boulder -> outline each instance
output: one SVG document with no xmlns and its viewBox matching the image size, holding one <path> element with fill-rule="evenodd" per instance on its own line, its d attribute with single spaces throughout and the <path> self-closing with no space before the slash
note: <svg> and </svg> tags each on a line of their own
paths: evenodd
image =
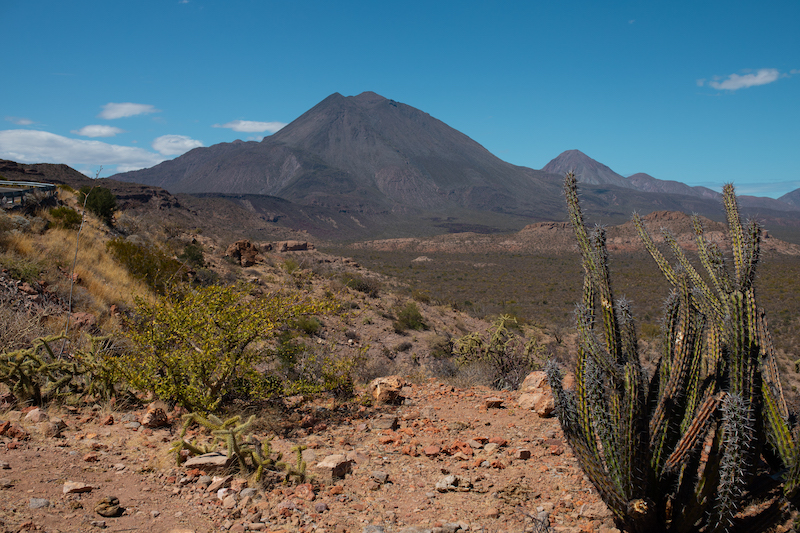
<svg viewBox="0 0 800 533">
<path fill-rule="evenodd" d="M 335 480 L 343 478 L 351 469 L 352 461 L 348 460 L 345 455 L 342 454 L 328 455 L 325 459 L 316 465 L 316 469 L 320 472 L 320 476 L 324 482 L 331 483 Z"/>
<path fill-rule="evenodd" d="M 242 267 L 249 267 L 264 259 L 260 252 L 259 247 L 248 240 L 240 240 L 230 245 L 226 250 L 225 256 L 230 257 L 236 261 L 239 262 Z M 271 244 L 267 246 L 271 249 Z"/>
<path fill-rule="evenodd" d="M 402 403 L 404 398 L 401 393 L 402 389 L 405 385 L 405 381 L 400 375 L 393 375 L 374 379 L 369 385 L 370 390 L 375 401 L 379 403 L 396 404 Z"/>
<path fill-rule="evenodd" d="M 166 412 L 162 408 L 151 405 L 142 418 L 141 425 L 148 428 L 156 428 L 170 425 Z"/>
<path fill-rule="evenodd" d="M 555 403 L 553 395 L 547 379 L 546 373 L 542 371 L 533 371 L 525 379 L 519 389 L 522 393 L 519 397 L 517 402 L 520 408 L 535 411 L 540 417 L 544 418 L 552 416 L 555 409 Z M 573 373 L 568 373 L 564 378 L 561 385 L 568 390 L 574 388 L 575 380 Z"/>
</svg>

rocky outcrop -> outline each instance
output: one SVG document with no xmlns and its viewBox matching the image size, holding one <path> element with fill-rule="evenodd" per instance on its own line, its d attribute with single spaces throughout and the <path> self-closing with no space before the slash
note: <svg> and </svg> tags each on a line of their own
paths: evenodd
<svg viewBox="0 0 800 533">
<path fill-rule="evenodd" d="M 229 257 L 236 261 L 243 267 L 248 267 L 252 266 L 258 262 L 264 261 L 264 257 L 262 256 L 260 247 L 252 243 L 248 240 L 240 240 L 230 245 L 226 250 L 225 257 Z M 271 245 L 267 245 L 262 247 L 267 251 L 271 250 Z"/>
<path fill-rule="evenodd" d="M 288 240 L 290 241 L 283 241 L 276 243 L 275 247 L 278 252 L 283 253 L 291 251 L 305 251 L 314 250 L 315 248 L 313 244 L 305 241 Z"/>
</svg>

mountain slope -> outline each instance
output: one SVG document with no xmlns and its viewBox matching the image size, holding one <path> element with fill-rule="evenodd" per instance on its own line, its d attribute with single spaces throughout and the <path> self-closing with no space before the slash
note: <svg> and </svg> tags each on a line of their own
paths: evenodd
<svg viewBox="0 0 800 533">
<path fill-rule="evenodd" d="M 157 185 L 176 193 L 264 194 L 280 197 L 297 203 L 366 212 L 396 211 L 450 207 L 513 211 L 531 209 L 544 187 L 549 195 L 560 189 L 560 179 L 542 172 L 515 166 L 500 160 L 470 138 L 421 111 L 370 92 L 347 98 L 335 92 L 278 132 L 259 143 L 239 141 L 195 149 L 175 159 L 148 169 L 115 175 L 113 179 Z"/>
<path fill-rule="evenodd" d="M 553 174 L 564 175 L 568 172 L 573 172 L 580 183 L 592 185 L 613 185 L 625 188 L 635 188 L 622 176 L 578 150 L 567 150 L 549 162 L 542 170 Z"/>
</svg>

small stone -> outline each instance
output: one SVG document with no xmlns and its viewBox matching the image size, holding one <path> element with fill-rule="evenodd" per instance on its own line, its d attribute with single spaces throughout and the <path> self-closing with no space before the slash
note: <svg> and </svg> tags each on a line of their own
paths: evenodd
<svg viewBox="0 0 800 533">
<path fill-rule="evenodd" d="M 113 497 L 105 497 L 98 501 L 95 507 L 95 512 L 104 517 L 116 517 L 121 515 L 123 510 L 119 504 L 119 498 Z"/>
<path fill-rule="evenodd" d="M 189 468 L 196 468 L 207 471 L 227 468 L 231 463 L 231 459 L 225 454 L 218 452 L 213 452 L 189 458 L 189 459 L 184 462 L 184 467 Z"/>
<path fill-rule="evenodd" d="M 351 471 L 352 461 L 346 459 L 346 455 L 338 454 L 328 456 L 321 462 L 316 465 L 316 469 L 321 471 L 321 476 L 325 482 L 331 482 L 336 479 L 342 478 Z"/>
<path fill-rule="evenodd" d="M 36 424 L 49 421 L 49 417 L 47 413 L 38 408 L 35 408 L 27 413 L 24 418 L 25 421 Z"/>
<path fill-rule="evenodd" d="M 169 425 L 168 417 L 163 409 L 159 407 L 150 406 L 144 416 L 142 417 L 141 424 L 148 428 L 156 428 Z"/>
<path fill-rule="evenodd" d="M 487 409 L 498 409 L 502 408 L 503 404 L 503 399 L 496 397 L 492 397 L 484 399 L 484 407 Z"/>
<path fill-rule="evenodd" d="M 134 421 L 133 422 L 129 422 L 124 425 L 125 428 L 128 429 L 136 431 L 141 427 L 141 423 Z"/>
<path fill-rule="evenodd" d="M 314 507 L 316 513 L 322 513 L 328 510 L 328 505 L 324 502 L 317 502 Z"/>
<path fill-rule="evenodd" d="M 229 485 L 233 475 L 221 476 L 223 477 L 214 476 L 210 485 L 208 486 L 207 491 L 212 493 L 216 492 L 220 489 Z"/>
<path fill-rule="evenodd" d="M 62 490 L 64 494 L 76 494 L 81 493 L 90 492 L 96 488 L 89 484 L 82 482 L 66 481 L 63 486 Z"/>
<path fill-rule="evenodd" d="M 389 478 L 389 474 L 383 471 L 373 471 L 370 475 L 372 479 L 381 484 L 386 484 Z"/>
<path fill-rule="evenodd" d="M 42 498 L 31 498 L 29 501 L 29 509 L 40 509 L 50 507 L 51 503 L 48 499 Z"/>
<path fill-rule="evenodd" d="M 384 416 L 374 419 L 372 425 L 374 429 L 386 430 L 385 429 L 393 430 L 398 428 L 398 421 L 397 417 L 389 415 L 390 416 Z"/>
<path fill-rule="evenodd" d="M 316 497 L 313 487 L 310 483 L 304 483 L 306 484 L 301 484 L 296 487 L 294 492 L 295 496 L 308 501 L 313 501 Z"/>
<path fill-rule="evenodd" d="M 230 510 L 236 507 L 237 501 L 235 494 L 230 494 L 223 499 L 222 504 L 223 508 Z"/>
<path fill-rule="evenodd" d="M 499 518 L 500 514 L 500 511 L 496 508 L 489 508 L 484 514 L 485 517 L 495 519 Z"/>
<path fill-rule="evenodd" d="M 0 488 L 4 489 L 11 488 L 15 485 L 14 484 L 13 481 L 9 478 L 0 478 Z"/>
<path fill-rule="evenodd" d="M 515 457 L 516 459 L 525 460 L 529 459 L 531 456 L 531 451 L 527 449 L 520 449 L 516 451 Z"/>
<path fill-rule="evenodd" d="M 434 445 L 430 445 L 423 448 L 423 452 L 426 456 L 430 457 L 434 457 L 440 454 L 441 450 L 438 446 Z"/>
<path fill-rule="evenodd" d="M 97 453 L 92 452 L 83 456 L 83 461 L 86 462 L 95 462 L 99 461 L 99 457 Z"/>
</svg>

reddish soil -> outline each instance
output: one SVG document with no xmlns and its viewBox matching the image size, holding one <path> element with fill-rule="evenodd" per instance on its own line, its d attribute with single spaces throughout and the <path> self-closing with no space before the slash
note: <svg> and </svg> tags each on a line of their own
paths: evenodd
<svg viewBox="0 0 800 533">
<path fill-rule="evenodd" d="M 263 417 L 253 434 L 260 437 L 270 435 L 269 425 L 279 428 L 272 447 L 291 461 L 293 445 L 302 444 L 311 477 L 311 485 L 281 484 L 277 474 L 252 497 L 239 499 L 246 482 L 233 477 L 233 497 L 223 502 L 203 484 L 202 472 L 177 467 L 167 449 L 177 438 L 179 420 L 162 429 L 131 429 L 125 420 L 141 420 L 144 410 L 127 413 L 87 407 L 73 411 L 51 407 L 49 418 L 61 417 L 67 425 L 60 438 L 43 436 L 40 425 L 20 420 L 15 422 L 31 435 L 26 439 L 0 438 L 0 486 L 0 531 L 84 531 L 104 528 L 109 531 L 198 532 L 233 530 L 344 532 L 481 531 L 539 531 L 537 518 L 546 520 L 557 532 L 614 531 L 610 513 L 580 471 L 555 418 L 544 418 L 516 406 L 520 392 L 497 392 L 482 388 L 461 390 L 433 381 L 404 387 L 405 401 L 399 406 L 364 407 L 354 403 L 340 406 L 331 400 L 302 402 L 285 418 Z M 314 465 L 330 454 L 346 454 L 353 462 L 351 472 L 330 483 Z M 124 511 L 119 517 L 101 517 L 95 510 L 96 503 L 105 496 L 117 497 Z M 64 486 L 69 480 L 94 486 L 90 492 L 64 495 Z M 457 476 L 459 486 L 452 490 L 437 487 L 448 475 Z M 488 397 L 503 399 L 500 408 L 486 408 Z M 22 413 L 10 411 L 0 415 L 0 422 L 19 417 Z M 49 506 L 32 510 L 35 499 L 47 499 Z M 396 418 L 395 429 L 380 429 Z"/>
</svg>

